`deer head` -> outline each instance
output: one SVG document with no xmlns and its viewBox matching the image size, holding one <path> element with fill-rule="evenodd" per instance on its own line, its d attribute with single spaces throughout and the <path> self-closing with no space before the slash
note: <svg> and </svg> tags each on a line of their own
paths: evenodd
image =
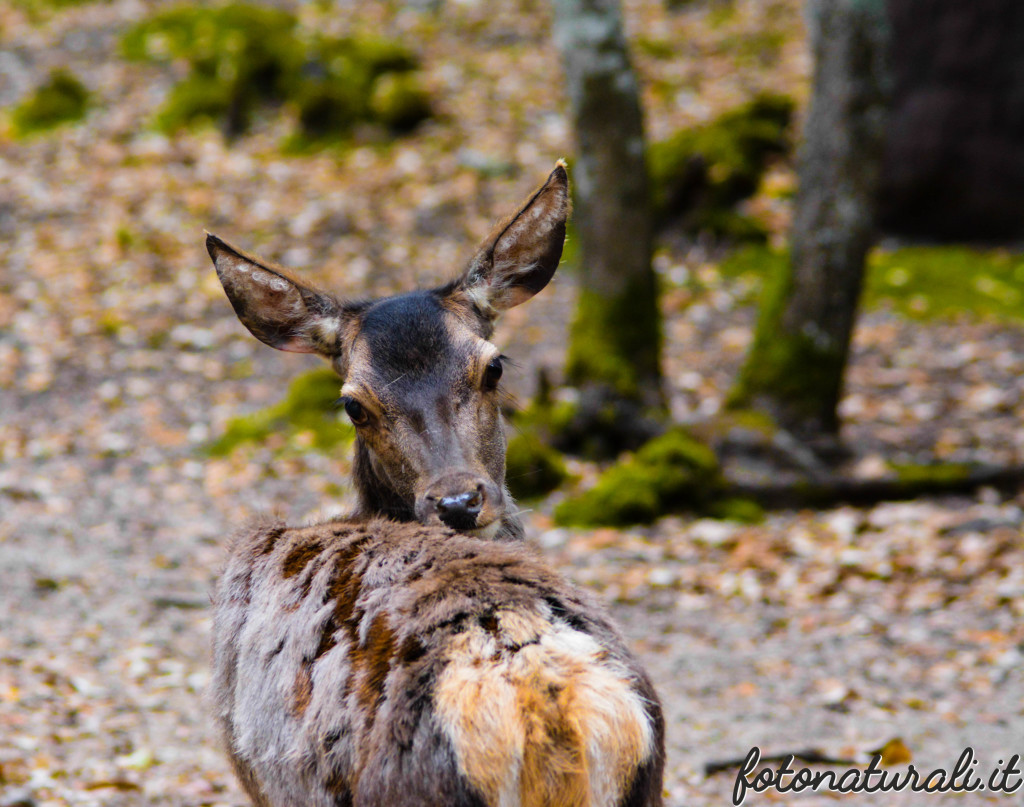
<svg viewBox="0 0 1024 807">
<path fill-rule="evenodd" d="M 560 261 L 569 211 L 568 177 L 561 161 L 546 181 L 517 212 L 494 229 L 458 278 L 442 286 L 368 301 L 348 302 L 304 284 L 288 272 L 257 260 L 208 233 L 207 246 L 220 280 L 239 319 L 262 342 L 280 350 L 318 354 L 328 360 L 344 382 L 341 391 L 343 405 L 357 432 L 354 476 L 361 516 L 384 515 L 400 521 L 440 522 L 459 531 L 486 536 L 517 537 L 522 529 L 510 510 L 511 500 L 504 483 L 505 443 L 499 404 L 502 355 L 489 340 L 499 314 L 528 300 L 548 284 Z"/>
</svg>

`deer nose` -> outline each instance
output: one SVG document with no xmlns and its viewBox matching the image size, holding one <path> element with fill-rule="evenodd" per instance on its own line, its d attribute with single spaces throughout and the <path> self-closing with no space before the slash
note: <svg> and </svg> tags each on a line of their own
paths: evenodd
<svg viewBox="0 0 1024 807">
<path fill-rule="evenodd" d="M 416 517 L 422 524 L 440 523 L 454 530 L 489 537 L 494 536 L 478 532 L 497 524 L 505 511 L 506 503 L 501 490 L 491 479 L 475 471 L 445 471 L 436 478 L 417 496 L 415 508 Z"/>
<path fill-rule="evenodd" d="M 483 504 L 482 485 L 478 485 L 476 489 L 468 492 L 444 496 L 437 499 L 435 505 L 438 516 L 445 525 L 457 530 L 472 529 L 476 526 L 477 519 Z"/>
</svg>

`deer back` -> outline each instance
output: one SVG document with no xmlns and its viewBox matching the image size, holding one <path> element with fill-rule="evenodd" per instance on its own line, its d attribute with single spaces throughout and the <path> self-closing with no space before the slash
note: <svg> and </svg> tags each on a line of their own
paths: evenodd
<svg viewBox="0 0 1024 807">
<path fill-rule="evenodd" d="M 239 776 L 259 805 L 518 805 L 568 807 L 662 804 L 663 728 L 660 706 L 651 684 L 600 604 L 538 561 L 525 546 L 483 541 L 438 527 L 373 520 L 361 524 L 338 521 L 295 530 L 270 521 L 238 538 L 215 594 L 213 692 L 218 720 Z"/>
</svg>

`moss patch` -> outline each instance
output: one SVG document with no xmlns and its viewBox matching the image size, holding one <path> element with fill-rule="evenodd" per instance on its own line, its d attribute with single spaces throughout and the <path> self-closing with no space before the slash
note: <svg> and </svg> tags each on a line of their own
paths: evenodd
<svg viewBox="0 0 1024 807">
<path fill-rule="evenodd" d="M 554 449 L 530 434 L 519 434 L 511 439 L 508 444 L 506 458 L 506 482 L 513 495 L 519 499 L 528 499 L 543 496 L 563 484 L 570 476 L 561 455 Z"/>
<path fill-rule="evenodd" d="M 22 9 L 28 13 L 34 22 L 45 18 L 47 12 L 59 12 L 63 9 L 96 3 L 109 3 L 111 0 L 12 0 L 13 7 Z"/>
<path fill-rule="evenodd" d="M 377 79 L 374 83 L 369 100 L 369 109 L 373 118 L 396 132 L 406 132 L 414 128 L 418 123 L 431 115 L 430 101 L 417 76 L 409 72 L 388 72 Z"/>
<path fill-rule="evenodd" d="M 555 510 L 555 519 L 558 524 L 578 526 L 619 526 L 637 523 L 649 523 L 659 516 L 686 507 L 703 506 L 720 484 L 719 467 L 715 454 L 705 445 L 695 440 L 684 429 L 676 428 L 645 444 L 632 458 L 607 470 L 592 488 L 580 495 L 563 501 Z"/>
<path fill-rule="evenodd" d="M 707 515 L 721 520 L 734 521 L 746 524 L 756 524 L 763 521 L 765 514 L 762 506 L 752 499 L 734 497 L 721 499 L 710 502 L 707 508 Z"/>
<path fill-rule="evenodd" d="M 211 456 L 225 456 L 244 443 L 263 443 L 272 435 L 284 435 L 291 443 L 300 437 L 303 445 L 321 451 L 327 451 L 352 441 L 354 434 L 352 427 L 340 418 L 335 403 L 339 395 L 340 380 L 334 372 L 325 368 L 303 374 L 293 381 L 284 400 L 275 405 L 252 414 L 232 419 L 221 436 L 206 449 Z"/>
<path fill-rule="evenodd" d="M 965 480 L 977 469 L 977 465 L 969 463 L 936 463 L 927 465 L 890 463 L 890 467 L 896 474 L 899 481 L 909 486 L 954 484 Z"/>
<path fill-rule="evenodd" d="M 658 376 L 657 364 L 661 353 L 661 338 L 660 320 L 652 290 L 642 283 L 636 282 L 617 296 L 603 295 L 585 287 L 580 288 L 571 332 L 566 365 L 567 380 L 573 385 L 595 384 L 609 386 L 617 395 L 627 398 L 639 398 L 640 384 L 644 379 Z"/>
<path fill-rule="evenodd" d="M 84 116 L 89 104 L 89 93 L 82 83 L 71 73 L 65 69 L 59 68 L 51 71 L 46 82 L 40 86 L 12 111 L 12 122 L 18 135 L 23 136 L 51 129 L 62 124 L 79 120 Z"/>
<path fill-rule="evenodd" d="M 795 104 L 790 97 L 763 94 L 747 104 L 728 112 L 706 125 L 681 131 L 664 141 L 652 144 L 647 151 L 655 213 L 662 226 L 679 224 L 685 232 L 696 234 L 702 232 L 734 240 L 764 240 L 766 231 L 755 222 L 735 211 L 736 204 L 754 194 L 770 159 L 788 152 L 790 146 L 788 131 Z"/>
<path fill-rule="evenodd" d="M 328 37 L 301 29 L 294 14 L 281 9 L 246 3 L 235 3 L 218 7 L 183 5 L 159 13 L 129 29 L 122 38 L 122 51 L 127 58 L 148 61 L 184 60 L 190 73 L 174 87 L 156 122 L 167 131 L 204 121 L 219 123 L 229 135 L 243 135 L 260 109 L 283 105 L 293 109 L 298 126 L 294 136 L 307 145 L 345 138 L 359 122 L 375 123 L 394 132 L 407 131 L 430 115 L 430 100 L 420 85 L 414 55 L 398 43 L 372 36 Z"/>
<path fill-rule="evenodd" d="M 887 305 L 906 317 L 921 319 L 952 318 L 962 316 L 1020 322 L 1024 320 L 1024 255 L 1003 250 L 977 250 L 966 247 L 910 247 L 890 251 L 874 250 L 868 257 L 862 307 L 871 308 Z M 810 418 L 833 429 L 835 413 L 829 402 L 834 400 L 840 384 L 845 357 L 822 349 L 804 334 L 784 334 L 779 326 L 782 310 L 790 290 L 791 276 L 788 253 L 750 245 L 734 253 L 719 266 L 722 277 L 755 277 L 762 285 L 759 317 L 751 349 L 728 399 L 730 408 L 754 406 L 758 395 L 766 392 L 782 411 L 774 413 L 787 422 Z"/>
<path fill-rule="evenodd" d="M 790 294 L 792 278 L 788 260 L 771 266 L 771 272 L 764 280 L 758 317 L 753 343 L 736 381 L 728 396 L 727 405 L 734 409 L 743 409 L 753 405 L 759 394 L 766 393 L 785 410 L 775 414 L 789 424 L 806 419 L 819 424 L 827 431 L 835 427 L 834 401 L 841 385 L 845 356 L 839 351 L 824 349 L 805 333 L 783 333 L 781 322 L 785 304 Z"/>
<path fill-rule="evenodd" d="M 876 251 L 871 255 L 865 295 L 869 305 L 887 301 L 905 316 L 922 319 L 950 317 L 965 313 L 1009 321 L 1024 319 L 1024 255 L 1003 250 L 976 250 L 965 247 L 910 247 L 892 251 Z"/>
<path fill-rule="evenodd" d="M 904 247 L 889 251 L 875 250 L 869 255 L 863 302 L 867 308 L 888 305 L 903 315 L 915 319 L 946 319 L 964 315 L 1013 322 L 1024 321 L 1024 254 L 1003 250 L 982 250 L 958 246 Z M 773 282 L 785 272 L 788 262 L 788 252 L 749 245 L 732 253 L 719 267 L 720 274 L 725 278 Z"/>
</svg>

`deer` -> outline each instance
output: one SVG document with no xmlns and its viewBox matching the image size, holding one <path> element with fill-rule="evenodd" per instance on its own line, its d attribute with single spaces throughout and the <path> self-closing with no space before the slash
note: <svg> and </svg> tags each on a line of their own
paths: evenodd
<svg viewBox="0 0 1024 807">
<path fill-rule="evenodd" d="M 560 160 L 544 184 L 492 232 L 462 272 L 447 284 L 368 301 L 346 302 L 207 233 L 207 249 L 237 317 L 256 338 L 279 350 L 320 354 L 340 376 L 343 407 L 356 430 L 353 482 L 358 501 L 353 515 L 295 528 L 266 516 L 236 534 L 213 595 L 211 698 L 215 721 L 239 781 L 257 807 L 428 807 L 657 807 L 663 803 L 664 719 L 654 686 L 599 599 L 552 570 L 523 540 L 523 527 L 504 482 L 505 441 L 501 412 L 502 354 L 489 340 L 500 312 L 529 300 L 549 283 L 561 258 L 570 203 L 566 165 Z"/>
</svg>

